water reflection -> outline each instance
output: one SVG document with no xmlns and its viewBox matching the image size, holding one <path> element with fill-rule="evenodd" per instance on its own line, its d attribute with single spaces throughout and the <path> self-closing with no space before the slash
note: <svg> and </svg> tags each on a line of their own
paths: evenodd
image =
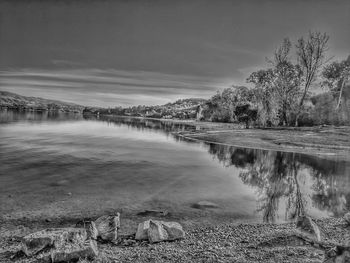
<svg viewBox="0 0 350 263">
<path fill-rule="evenodd" d="M 23 121 L 30 122 L 44 122 L 49 121 L 53 122 L 62 121 L 75 120 L 79 120 L 83 119 L 83 115 L 76 113 L 63 113 L 51 111 L 44 111 L 40 112 L 40 111 L 36 112 L 32 111 L 17 111 L 4 109 L 0 109 L 0 124 L 3 124 L 17 122 L 21 121 L 22 123 Z"/>
<path fill-rule="evenodd" d="M 243 182 L 257 190 L 258 196 L 258 206 L 257 211 L 262 213 L 264 222 L 275 222 L 278 220 L 279 210 L 284 209 L 284 221 L 294 220 L 298 216 L 309 212 L 312 206 L 320 210 L 337 217 L 342 216 L 350 207 L 350 175 L 349 163 L 344 161 L 327 160 L 319 157 L 302 154 L 241 148 L 217 144 L 208 144 L 208 152 L 226 166 L 233 166 L 240 169 L 239 176 Z M 185 131 L 190 131 L 198 128 L 193 124 L 179 123 L 164 121 L 118 117 L 100 117 L 100 121 L 104 121 L 118 125 L 127 125 L 140 130 L 147 129 L 151 129 L 160 130 L 168 134 L 172 132 Z M 181 137 L 176 137 L 177 140 L 184 140 L 191 142 Z"/>
<path fill-rule="evenodd" d="M 158 130 L 164 132 L 168 134 L 172 132 L 191 131 L 196 129 L 196 125 L 191 123 L 186 123 L 176 122 L 164 120 L 158 120 L 139 118 L 132 117 L 110 116 L 101 116 L 97 117 L 94 115 L 84 115 L 84 119 L 89 120 L 97 120 L 118 126 L 126 126 L 134 128 L 141 131 L 144 130 Z"/>
<path fill-rule="evenodd" d="M 258 210 L 262 212 L 264 222 L 275 222 L 277 219 L 279 207 L 284 201 L 285 213 L 285 220 L 291 220 L 302 214 L 308 213 L 308 209 L 312 206 L 316 207 L 320 210 L 329 212 L 336 216 L 340 216 L 350 208 L 350 195 L 349 164 L 344 161 L 337 161 L 329 160 L 302 154 L 238 148 L 228 146 L 213 144 L 209 144 L 209 153 L 213 155 L 226 166 L 234 166 L 240 169 L 239 176 L 245 184 L 252 186 L 258 191 L 259 199 L 259 205 Z M 311 181 L 310 189 L 306 188 L 308 179 L 312 180 Z"/>
<path fill-rule="evenodd" d="M 0 155 L 1 166 L 0 173 L 0 196 L 2 191 L 17 191 L 21 193 L 20 205 L 33 197 L 35 201 L 24 205 L 27 210 L 29 205 L 50 203 L 46 197 L 49 192 L 52 196 L 52 200 L 62 199 L 64 210 L 77 203 L 77 207 L 83 211 L 81 200 L 92 198 L 96 209 L 109 203 L 130 204 L 143 208 L 145 200 L 161 200 L 190 214 L 188 203 L 205 199 L 222 202 L 223 212 L 237 213 L 252 216 L 255 209 L 265 222 L 288 221 L 304 213 L 312 213 L 316 216 L 341 216 L 345 211 L 350 209 L 350 162 L 333 160 L 303 154 L 289 153 L 232 147 L 223 145 L 199 143 L 177 136 L 176 132 L 197 130 L 196 124 L 123 117 L 85 116 L 68 114 L 0 111 L 1 132 Z M 13 209 L 4 192 L 0 212 Z M 74 192 L 68 204 L 64 192 Z M 9 125 L 16 122 L 22 125 Z"/>
</svg>

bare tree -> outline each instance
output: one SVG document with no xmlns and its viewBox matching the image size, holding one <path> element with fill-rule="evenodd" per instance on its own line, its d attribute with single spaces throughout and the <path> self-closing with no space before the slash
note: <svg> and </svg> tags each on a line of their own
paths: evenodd
<svg viewBox="0 0 350 263">
<path fill-rule="evenodd" d="M 310 32 L 308 38 L 301 37 L 296 45 L 298 62 L 303 73 L 304 79 L 303 93 L 300 99 L 295 119 L 295 126 L 298 126 L 298 123 L 302 110 L 306 96 L 309 91 L 310 87 L 315 80 L 317 76 L 318 71 L 323 64 L 325 59 L 325 54 L 328 48 L 327 42 L 328 44 L 329 37 L 326 33 L 314 32 Z"/>
<path fill-rule="evenodd" d="M 297 105 L 298 97 L 300 97 L 300 86 L 302 78 L 302 72 L 299 65 L 294 65 L 291 61 L 289 57 L 289 53 L 292 45 L 289 39 L 286 37 L 280 47 L 275 50 L 274 54 L 274 58 L 271 62 L 274 67 L 274 72 L 273 85 L 275 89 L 275 94 L 277 98 L 279 106 L 280 117 L 281 121 L 284 126 L 289 124 L 288 117 L 293 110 L 294 112 Z"/>
<path fill-rule="evenodd" d="M 343 93 L 346 82 L 348 82 L 350 78 L 350 55 L 346 60 L 339 62 L 334 62 L 326 66 L 323 70 L 322 75 L 325 79 L 326 80 L 322 83 L 327 86 L 328 86 L 330 90 L 333 94 L 338 96 L 338 100 L 336 108 L 336 110 L 340 108 L 341 102 L 343 97 Z"/>
</svg>

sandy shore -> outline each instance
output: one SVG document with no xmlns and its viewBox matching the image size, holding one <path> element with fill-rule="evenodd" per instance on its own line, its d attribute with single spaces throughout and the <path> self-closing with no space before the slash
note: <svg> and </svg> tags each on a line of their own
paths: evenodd
<svg viewBox="0 0 350 263">
<path fill-rule="evenodd" d="M 195 131 L 189 132 L 179 132 L 178 135 L 191 140 L 195 140 L 247 148 L 303 153 L 307 154 L 318 155 L 325 157 L 334 158 L 345 160 L 350 160 L 350 127 L 335 127 L 331 126 L 313 127 L 291 128 L 252 129 L 238 129 L 233 125 L 225 124 L 219 125 L 197 122 L 193 124 L 201 127 Z"/>
</svg>

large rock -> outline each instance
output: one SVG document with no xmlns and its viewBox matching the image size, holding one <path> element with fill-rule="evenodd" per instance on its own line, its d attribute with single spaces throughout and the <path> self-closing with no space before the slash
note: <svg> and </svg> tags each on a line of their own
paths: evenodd
<svg viewBox="0 0 350 263">
<path fill-rule="evenodd" d="M 160 221 L 153 221 L 151 220 L 149 224 L 149 227 L 147 232 L 148 234 L 148 239 L 150 243 L 152 243 L 164 241 L 168 240 L 169 237 L 167 232 Z"/>
<path fill-rule="evenodd" d="M 85 229 L 81 228 L 62 228 L 60 229 L 48 229 L 33 233 L 24 237 L 22 243 L 22 251 L 28 256 L 35 256 L 36 262 L 66 262 L 77 261 L 81 258 L 87 258 L 91 259 L 98 255 L 98 248 L 95 240 L 87 240 L 87 234 Z"/>
<path fill-rule="evenodd" d="M 185 237 L 185 233 L 182 227 L 179 223 L 175 222 L 169 222 L 154 220 L 148 220 L 139 224 L 135 237 L 136 240 L 148 240 L 152 243 L 161 241 L 181 239 Z"/>
<path fill-rule="evenodd" d="M 116 241 L 117 239 L 118 234 L 118 230 L 120 227 L 120 215 L 118 212 L 117 215 L 107 215 L 99 217 L 98 219 L 94 221 L 96 227 L 98 232 L 98 238 L 99 236 L 102 240 L 109 241 Z"/>
<path fill-rule="evenodd" d="M 185 233 L 182 227 L 179 223 L 175 222 L 162 222 L 163 227 L 166 231 L 168 234 L 168 240 L 172 240 L 181 239 L 185 237 Z"/>
<path fill-rule="evenodd" d="M 48 229 L 36 232 L 28 235 L 23 238 L 22 243 L 22 251 L 28 256 L 36 254 L 44 249 L 48 247 L 58 247 L 62 246 L 65 242 L 76 243 L 80 243 L 85 241 L 87 237 L 87 233 L 86 233 L 85 229 L 77 228 L 64 228 L 60 229 Z"/>
<path fill-rule="evenodd" d="M 67 243 L 60 247 L 56 249 L 51 251 L 51 262 L 67 262 L 76 261 L 82 258 L 87 259 L 92 259 L 98 255 L 98 251 L 96 241 L 94 240 L 88 240 L 83 243 L 75 243 L 71 244 Z"/>
<path fill-rule="evenodd" d="M 312 238 L 314 238 L 318 241 L 321 241 L 321 235 L 320 230 L 318 226 L 313 220 L 311 217 L 303 215 L 304 216 L 299 216 L 297 222 L 297 228 L 302 234 L 306 234 L 308 236 Z"/>
<path fill-rule="evenodd" d="M 138 227 L 135 237 L 136 240 L 148 240 L 148 229 L 150 225 L 150 219 L 139 224 Z"/>
</svg>

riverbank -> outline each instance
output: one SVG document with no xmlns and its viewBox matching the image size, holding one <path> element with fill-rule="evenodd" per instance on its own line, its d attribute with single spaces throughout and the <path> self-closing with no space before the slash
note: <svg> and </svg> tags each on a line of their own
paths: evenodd
<svg viewBox="0 0 350 263">
<path fill-rule="evenodd" d="M 136 225 L 132 218 L 126 218 L 121 216 L 121 230 L 117 244 L 105 243 L 99 243 L 98 248 L 100 252 L 98 257 L 94 262 L 98 263 L 117 262 L 316 262 L 324 262 L 327 250 L 309 242 L 298 238 L 296 227 L 295 223 L 273 224 L 256 224 L 236 223 L 228 221 L 215 224 L 190 224 L 185 220 L 178 221 L 183 225 L 186 232 L 185 239 L 172 242 L 165 242 L 152 244 L 135 241 L 130 235 L 136 232 Z M 74 227 L 76 223 L 68 220 L 59 221 L 33 222 L 27 221 L 7 232 L 2 229 L 0 240 L 0 262 L 16 262 L 29 263 L 34 261 L 16 252 L 20 250 L 21 238 L 26 234 L 49 227 Z M 341 219 L 324 219 L 316 221 L 320 228 L 323 241 L 329 244 L 345 244 L 349 239 L 349 226 Z M 139 223 L 147 218 L 138 218 Z M 167 220 L 165 217 L 155 219 Z M 89 262 L 84 259 L 80 262 Z"/>
<path fill-rule="evenodd" d="M 323 157 L 350 160 L 350 126 L 328 126 L 328 125 L 308 127 L 287 127 L 265 128 L 258 128 L 244 129 L 241 125 L 232 123 L 226 123 L 208 122 L 191 120 L 162 119 L 138 117 L 118 116 L 118 118 L 133 118 L 143 120 L 148 120 L 173 123 L 176 124 L 183 124 L 193 126 L 193 129 L 178 132 L 174 132 L 174 134 L 186 139 L 195 141 L 220 144 L 239 147 L 278 151 L 302 153 L 314 155 L 318 155 Z M 117 117 L 112 115 L 103 115 L 104 118 L 110 118 Z"/>
<path fill-rule="evenodd" d="M 222 144 L 239 147 L 278 151 L 302 153 L 316 155 L 324 157 L 350 160 L 350 127 L 345 126 L 341 127 L 328 126 L 312 127 L 286 128 L 248 129 L 241 129 L 236 126 L 227 124 L 217 124 L 196 122 L 192 124 L 198 126 L 196 130 L 189 132 L 179 132 L 178 135 L 186 139 L 210 143 Z"/>
</svg>

